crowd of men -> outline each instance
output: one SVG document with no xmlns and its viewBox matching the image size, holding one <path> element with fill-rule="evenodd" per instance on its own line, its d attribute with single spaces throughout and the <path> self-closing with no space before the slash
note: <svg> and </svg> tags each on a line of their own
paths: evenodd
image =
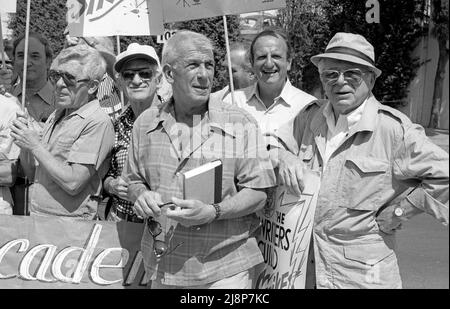
<svg viewBox="0 0 450 309">
<path fill-rule="evenodd" d="M 211 95 L 215 69 L 214 46 L 205 35 L 186 30 L 178 31 L 164 46 L 161 61 L 153 47 L 132 42 L 124 52 L 114 57 L 111 42 L 106 38 L 67 38 L 67 45 L 54 59 L 47 40 L 37 33 L 30 33 L 27 68 L 25 110 L 21 109 L 23 73 L 24 36 L 15 39 L 12 57 L 13 64 L 0 68 L 0 214 L 12 214 L 15 206 L 11 192 L 18 178 L 25 177 L 29 180 L 27 205 L 32 216 L 60 216 L 89 220 L 125 221 L 145 224 L 142 240 L 142 252 L 146 271 L 151 280 L 151 288 L 206 288 L 243 289 L 252 288 L 264 260 L 255 238 L 260 224 L 256 212 L 273 205 L 268 202 L 276 187 L 283 185 L 293 194 L 302 194 L 305 170 L 319 171 L 321 178 L 308 262 L 307 287 L 328 288 L 402 288 L 395 250 L 395 234 L 401 223 L 424 211 L 447 226 L 449 191 L 448 154 L 427 138 L 422 127 L 412 123 L 404 114 L 380 103 L 371 92 L 381 72 L 376 66 L 373 46 L 362 36 L 350 33 L 335 33 L 324 52 L 311 58 L 318 71 L 327 100 L 320 100 L 293 86 L 288 77 L 293 55 L 287 36 L 281 30 L 269 29 L 257 34 L 250 45 L 234 44 L 231 51 L 234 92 L 228 86 Z M 222 160 L 223 175 L 220 202 L 212 204 L 197 200 L 183 200 L 183 181 L 178 175 L 216 159 Z M 368 280 L 367 275 L 375 268 L 380 272 L 377 280 Z M 106 214 L 99 214 L 99 204 L 107 198 Z M 170 85 L 170 91 L 160 91 L 163 83 Z M 174 207 L 162 207 L 170 202 Z"/>
</svg>

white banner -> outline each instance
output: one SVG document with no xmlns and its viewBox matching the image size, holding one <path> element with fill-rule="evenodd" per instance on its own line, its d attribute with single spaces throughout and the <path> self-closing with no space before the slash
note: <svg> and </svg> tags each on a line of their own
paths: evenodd
<svg viewBox="0 0 450 309">
<path fill-rule="evenodd" d="M 141 35 L 158 35 L 164 33 L 163 20 L 162 0 L 67 0 L 67 6 L 68 10 L 67 17 L 69 32 L 71 36 L 90 36 Z"/>
<path fill-rule="evenodd" d="M 164 22 L 171 22 L 191 20 L 213 17 L 218 16 L 238 14 L 252 12 L 269 10 L 283 8 L 286 6 L 285 0 L 163 0 L 164 16 Z"/>
<path fill-rule="evenodd" d="M 1 0 L 0 11 L 2 12 L 15 13 L 16 11 L 16 0 Z"/>
<path fill-rule="evenodd" d="M 269 203 L 259 214 L 262 224 L 261 230 L 257 238 L 258 245 L 263 254 L 265 263 L 264 268 L 257 278 L 256 285 L 256 289 L 304 289 L 306 281 L 306 270 L 309 248 L 318 193 L 320 185 L 320 178 L 317 173 L 305 172 L 305 189 L 303 193 L 300 197 L 291 195 L 286 192 L 285 188 L 280 186 L 273 197 L 273 201 Z"/>
</svg>

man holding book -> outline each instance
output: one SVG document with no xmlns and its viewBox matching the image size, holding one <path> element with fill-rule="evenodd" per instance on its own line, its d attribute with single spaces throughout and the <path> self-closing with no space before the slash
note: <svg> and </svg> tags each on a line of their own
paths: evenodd
<svg viewBox="0 0 450 309">
<path fill-rule="evenodd" d="M 275 186 L 276 181 L 263 139 L 255 120 L 247 113 L 234 106 L 226 105 L 210 95 L 214 72 L 213 48 L 209 39 L 202 35 L 191 31 L 178 31 L 166 44 L 162 55 L 163 73 L 173 89 L 173 97 L 157 109 L 148 109 L 135 121 L 128 159 L 123 174 L 129 183 L 128 196 L 133 201 L 136 213 L 145 218 L 147 222 L 142 241 L 142 251 L 147 274 L 151 275 L 152 288 L 251 288 L 255 266 L 264 261 L 254 237 L 249 237 L 259 224 L 255 212 L 263 207 L 267 196 L 266 189 Z M 195 199 L 195 191 L 185 190 L 184 173 L 217 160 L 222 161 L 213 170 L 220 175 L 222 169 L 221 185 L 215 184 L 217 179 L 202 182 L 201 190 L 219 190 L 218 200 Z M 162 207 L 170 201 L 175 207 Z"/>
</svg>

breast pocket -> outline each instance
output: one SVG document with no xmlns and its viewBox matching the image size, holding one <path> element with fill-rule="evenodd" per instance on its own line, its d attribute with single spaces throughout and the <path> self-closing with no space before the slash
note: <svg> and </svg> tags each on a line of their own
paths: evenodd
<svg viewBox="0 0 450 309">
<path fill-rule="evenodd" d="M 387 161 L 380 159 L 368 157 L 348 157 L 346 160 L 340 176 L 338 187 L 339 192 L 341 192 L 342 207 L 360 210 L 377 210 L 381 205 L 381 196 L 383 188 L 387 180 L 390 165 Z"/>
<path fill-rule="evenodd" d="M 73 138 L 61 136 L 51 145 L 52 151 L 52 152 L 56 157 L 66 161 L 69 155 L 69 153 L 74 143 L 75 142 Z"/>
</svg>

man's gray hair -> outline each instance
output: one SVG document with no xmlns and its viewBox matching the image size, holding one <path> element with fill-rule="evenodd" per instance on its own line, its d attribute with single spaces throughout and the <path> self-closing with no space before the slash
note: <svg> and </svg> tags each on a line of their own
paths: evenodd
<svg viewBox="0 0 450 309">
<path fill-rule="evenodd" d="M 54 60 L 51 67 L 57 67 L 61 65 L 70 61 L 77 61 L 81 64 L 78 67 L 84 75 L 92 80 L 102 81 L 101 80 L 106 71 L 106 63 L 100 53 L 95 49 L 83 44 L 70 47 L 62 50 Z"/>
<path fill-rule="evenodd" d="M 214 47 L 210 39 L 202 34 L 195 32 L 187 30 L 180 30 L 168 40 L 163 49 L 162 56 L 162 66 L 169 64 L 174 65 L 179 58 L 181 58 L 185 50 L 184 49 L 186 42 L 190 42 L 197 48 L 203 50 L 209 50 L 214 53 Z"/>
</svg>

